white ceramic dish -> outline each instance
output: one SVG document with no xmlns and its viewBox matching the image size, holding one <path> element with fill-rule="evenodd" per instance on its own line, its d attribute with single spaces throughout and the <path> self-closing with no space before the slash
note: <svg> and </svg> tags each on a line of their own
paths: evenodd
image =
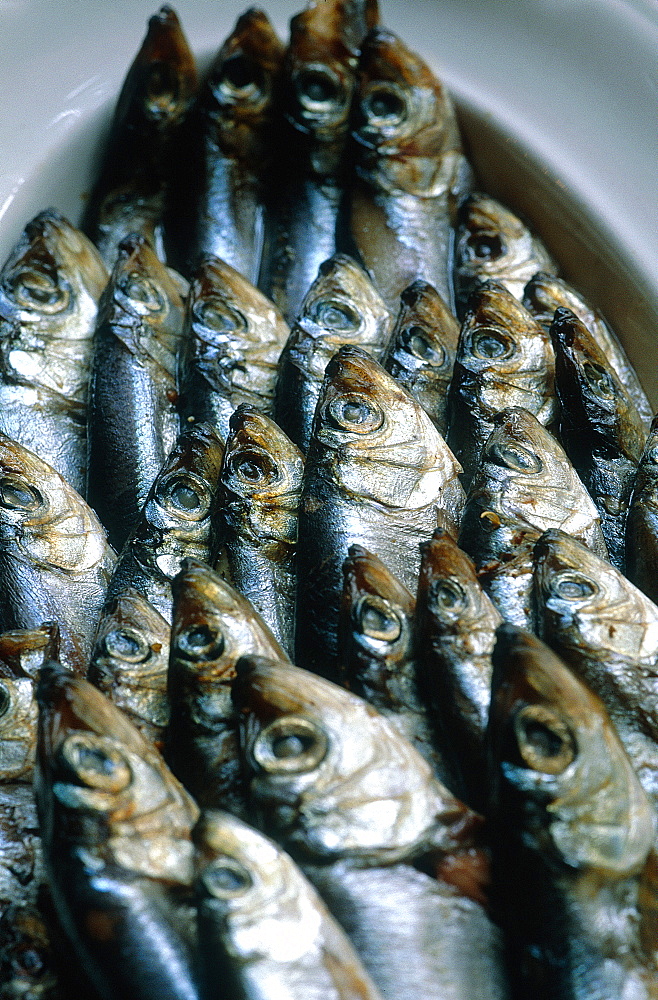
<svg viewBox="0 0 658 1000">
<path fill-rule="evenodd" d="M 427 58 L 451 88 L 461 107 L 465 132 L 484 187 L 532 219 L 571 279 L 605 311 L 622 338 L 657 404 L 658 400 L 658 309 L 658 2 L 645 0 L 380 0 L 384 22 Z M 77 221 L 118 90 L 157 4 L 149 0 L 124 0 L 116 6 L 101 0 L 70 0 L 57 4 L 34 0 L 0 0 L 2 100 L 0 104 L 0 261 L 4 259 L 27 221 L 38 211 L 52 204 Z M 194 51 L 203 60 L 216 50 L 247 3 L 182 0 L 174 3 Z M 282 34 L 304 0 L 264 0 L 262 4 Z"/>
</svg>

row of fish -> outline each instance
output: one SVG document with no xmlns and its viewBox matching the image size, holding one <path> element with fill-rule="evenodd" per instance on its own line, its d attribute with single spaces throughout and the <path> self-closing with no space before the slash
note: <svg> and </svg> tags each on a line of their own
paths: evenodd
<svg viewBox="0 0 658 1000">
<path fill-rule="evenodd" d="M 245 1000 L 525 998 L 658 998 L 656 915 L 658 589 L 655 580 L 655 434 L 650 405 L 623 350 L 603 319 L 562 278 L 542 242 L 508 209 L 476 189 L 448 93 L 423 61 L 380 24 L 376 3 L 333 0 L 312 5 L 294 18 L 284 47 L 261 10 L 243 14 L 201 84 L 176 14 L 165 6 L 154 17 L 119 97 L 104 163 L 79 230 L 51 209 L 29 222 L 0 277 L 0 998 Z"/>
</svg>

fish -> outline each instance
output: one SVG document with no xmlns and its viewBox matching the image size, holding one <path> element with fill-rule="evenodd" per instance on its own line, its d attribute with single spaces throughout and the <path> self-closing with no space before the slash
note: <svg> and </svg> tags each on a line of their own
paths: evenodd
<svg viewBox="0 0 658 1000">
<path fill-rule="evenodd" d="M 284 995 L 292 1000 L 381 1000 L 380 995 L 362 965 L 346 935 L 294 861 L 275 842 L 228 813 L 210 810 L 203 813 L 193 832 L 198 857 L 196 881 L 201 949 L 204 957 L 208 998 L 226 997 L 226 983 L 236 983 L 236 993 L 248 1000 Z"/>
<path fill-rule="evenodd" d="M 473 191 L 462 200 L 457 211 L 454 258 L 454 277 L 457 314 L 462 318 L 468 306 L 468 299 L 480 282 L 494 281 L 503 285 L 517 300 L 522 301 L 526 284 L 540 271 L 551 277 L 558 274 L 558 266 L 541 240 L 523 220 L 502 203 L 485 193 Z"/>
<path fill-rule="evenodd" d="M 490 700 L 492 665 L 491 659 L 496 639 L 496 630 L 503 620 L 501 613 L 480 585 L 473 562 L 446 529 L 437 529 L 431 539 L 421 543 L 421 560 L 416 607 L 417 686 L 437 731 L 437 739 L 453 777 L 452 787 L 470 807 L 485 813 L 488 805 L 485 738 Z"/>
<path fill-rule="evenodd" d="M 600 559 L 574 539 L 557 530 L 543 533 L 535 547 L 535 597 L 540 635 L 604 702 L 646 791 L 658 803 L 658 697 L 655 680 L 658 669 L 658 607 L 611 564 Z"/>
<path fill-rule="evenodd" d="M 29 629 L 20 629 L 0 633 L 0 676 L 24 676 L 36 680 L 39 670 L 49 659 L 59 660 L 60 638 L 59 625 L 55 622 L 44 622 L 41 626 Z"/>
<path fill-rule="evenodd" d="M 500 627 L 495 651 L 492 705 L 489 728 L 494 826 L 493 867 L 495 899 L 506 934 L 515 995 L 535 995 L 550 1000 L 592 997 L 654 997 L 657 978 L 654 919 L 656 813 L 642 788 L 601 701 L 536 637 L 506 623 Z"/>
<path fill-rule="evenodd" d="M 242 404 L 232 416 L 219 480 L 218 503 L 223 525 L 222 531 L 231 582 L 249 600 L 290 656 L 294 649 L 294 618 L 296 583 L 296 559 L 298 508 L 301 494 L 304 456 L 272 419 L 248 404 Z"/>
<path fill-rule="evenodd" d="M 204 808 L 230 808 L 243 813 L 245 809 L 244 790 L 238 745 L 237 722 L 231 699 L 231 683 L 235 675 L 235 664 L 242 654 L 251 653 L 286 659 L 285 653 L 265 623 L 246 599 L 203 562 L 188 558 L 173 581 L 174 602 L 168 680 L 168 688 L 171 710 L 164 751 L 168 764 Z"/>
<path fill-rule="evenodd" d="M 459 324 L 446 303 L 433 286 L 419 278 L 402 291 L 400 298 L 400 307 L 390 340 L 382 359 L 383 366 L 404 388 L 420 402 L 442 435 L 446 434 L 448 421 L 447 400 L 460 329 Z"/>
<path fill-rule="evenodd" d="M 228 436 L 231 413 L 242 403 L 249 403 L 269 414 L 272 410 L 279 357 L 289 335 L 289 329 L 278 309 L 260 291 L 228 264 L 216 257 L 206 256 L 201 261 L 192 279 L 185 320 L 184 339 L 178 366 L 181 417 L 183 422 L 206 421 L 213 423 L 222 437 Z"/>
<path fill-rule="evenodd" d="M 180 130 L 199 86 L 196 63 L 175 10 L 164 4 L 149 20 L 146 36 L 125 77 L 115 108 L 100 167 L 83 216 L 82 228 L 98 247 L 108 267 L 112 268 L 116 262 L 118 245 L 130 234 L 139 233 L 151 244 L 161 260 L 165 262 L 164 224 L 171 181 L 171 162 L 182 153 Z"/>
<path fill-rule="evenodd" d="M 297 559 L 298 576 L 295 659 L 299 665 L 333 678 L 335 670 L 338 617 L 342 579 L 342 566 L 350 545 L 359 544 L 381 557 L 402 584 L 413 589 L 416 585 L 419 563 L 418 545 L 441 523 L 456 534 L 465 497 L 459 479 L 461 467 L 421 406 L 361 348 L 344 346 L 329 363 L 317 409 L 312 439 L 305 466 L 300 507 Z"/>
<path fill-rule="evenodd" d="M 636 372 L 621 343 L 600 312 L 585 300 L 583 296 L 563 279 L 555 275 L 540 271 L 532 277 L 525 287 L 522 300 L 524 305 L 549 332 L 556 309 L 561 307 L 570 309 L 585 325 L 611 364 L 633 400 L 647 432 L 652 422 L 653 410 Z"/>
<path fill-rule="evenodd" d="M 201 996 L 195 942 L 195 921 L 192 910 L 193 850 L 191 831 L 200 813 L 195 803 L 166 767 L 159 753 L 109 700 L 91 684 L 52 662 L 42 669 L 38 688 L 39 726 L 35 791 L 46 873 L 57 915 L 88 977 L 104 998 L 138 997 L 142 1000 L 165 996 L 174 1000 L 197 1000 Z"/>
<path fill-rule="evenodd" d="M 315 279 L 321 264 L 346 246 L 346 200 L 350 174 L 350 162 L 347 153 L 351 110 L 356 84 L 356 66 L 360 45 L 369 28 L 379 22 L 378 0 L 329 0 L 310 4 L 290 20 L 290 36 L 283 67 L 281 103 L 277 148 L 269 191 L 259 286 L 277 305 L 291 326 L 300 312 L 305 295 Z"/>
<path fill-rule="evenodd" d="M 171 622 L 172 606 L 171 581 L 179 571 L 183 559 L 189 556 L 212 562 L 220 543 L 217 534 L 216 498 L 219 474 L 224 452 L 224 442 L 209 423 L 187 425 L 182 432 L 151 486 L 136 527 L 123 547 L 108 587 L 106 609 L 128 589 L 137 590 L 167 622 Z"/>
<path fill-rule="evenodd" d="M 501 283 L 485 281 L 475 289 L 470 298 L 468 311 L 462 324 L 449 394 L 449 427 L 447 441 L 464 468 L 463 484 L 467 491 L 478 463 L 481 450 L 493 428 L 495 413 L 508 407 L 521 406 L 535 415 L 541 424 L 550 428 L 557 418 L 557 399 L 555 393 L 555 359 L 550 336 Z"/>
<path fill-rule="evenodd" d="M 0 985 L 10 981 L 10 977 L 19 975 L 21 971 L 11 967 L 18 957 L 10 949 L 10 935 L 3 926 L 13 907 L 17 918 L 21 911 L 34 917 L 34 925 L 29 934 L 29 946 L 34 946 L 37 956 L 44 950 L 39 945 L 47 935 L 43 917 L 39 909 L 39 892 L 44 880 L 39 825 L 31 782 L 4 780 L 0 782 L 0 969 L 3 973 Z"/>
<path fill-rule="evenodd" d="M 90 388 L 89 414 L 88 499 L 107 528 L 111 543 L 119 551 L 136 523 L 153 481 L 179 434 L 179 415 L 177 409 L 176 358 L 183 330 L 184 307 L 177 286 L 149 243 L 142 237 L 133 234 L 119 244 L 118 258 L 100 304 Z"/>
<path fill-rule="evenodd" d="M 647 595 L 654 603 L 658 603 L 658 583 L 655 572 L 658 556 L 658 499 L 656 467 L 658 460 L 658 418 L 653 421 L 639 464 L 634 484 L 626 523 L 625 540 L 625 572 L 630 581 Z"/>
<path fill-rule="evenodd" d="M 59 625 L 61 661 L 79 673 L 85 673 L 96 627 L 117 555 L 108 543 L 104 529 L 94 512 L 58 472 L 27 449 L 0 432 L 0 631 L 39 628 L 44 622 L 55 621 Z"/>
<path fill-rule="evenodd" d="M 252 7 L 239 17 L 233 30 L 217 52 L 185 123 L 181 140 L 186 155 L 177 159 L 165 230 L 168 258 L 188 279 L 194 274 L 199 260 L 204 254 L 221 258 L 255 285 L 258 278 L 263 238 L 265 182 L 270 172 L 275 140 L 275 124 L 279 108 L 280 77 L 285 49 L 264 11 Z"/>
<path fill-rule="evenodd" d="M 625 565 L 625 525 L 633 487 L 646 438 L 642 419 L 630 395 L 615 373 L 604 352 L 596 343 L 585 325 L 569 310 L 561 307 L 556 310 L 550 330 L 556 357 L 556 389 L 560 404 L 560 432 L 566 451 L 599 510 L 602 528 L 611 562 L 623 572 Z"/>
<path fill-rule="evenodd" d="M 170 625 L 138 591 L 129 587 L 107 605 L 99 622 L 86 678 L 120 708 L 143 735 L 161 749 L 169 716 L 169 702 L 167 692 L 167 679 L 170 639 Z"/>
<path fill-rule="evenodd" d="M 91 240 L 53 208 L 40 213 L 28 223 L 0 272 L 0 431 L 37 454 L 60 472 L 80 494 L 85 494 L 87 466 L 87 399 L 93 352 L 93 339 L 100 298 L 108 279 L 107 269 Z"/>
<path fill-rule="evenodd" d="M 365 271 L 353 259 L 338 253 L 322 263 L 313 282 L 308 290 L 280 357 L 275 393 L 274 418 L 294 443 L 306 454 L 310 443 L 313 420 L 327 364 L 342 345 L 357 344 L 377 358 L 381 356 L 390 335 L 393 318 Z"/>
<path fill-rule="evenodd" d="M 451 308 L 454 302 L 452 276 L 453 220 L 458 202 L 473 186 L 472 170 L 464 153 L 453 103 L 447 89 L 418 54 L 409 49 L 395 33 L 377 26 L 368 33 L 362 45 L 357 72 L 358 86 L 354 104 L 352 133 L 355 179 L 352 190 L 350 233 L 362 261 L 392 312 L 397 313 L 400 295 L 411 282 L 420 278 L 432 284 Z"/>
</svg>

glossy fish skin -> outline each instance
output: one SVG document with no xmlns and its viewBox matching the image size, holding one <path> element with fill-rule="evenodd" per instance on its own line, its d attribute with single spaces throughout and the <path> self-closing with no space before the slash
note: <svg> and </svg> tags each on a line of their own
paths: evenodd
<svg viewBox="0 0 658 1000">
<path fill-rule="evenodd" d="M 642 419 L 630 395 L 620 381 L 602 349 L 596 343 L 584 324 L 568 309 L 558 308 L 550 330 L 556 357 L 556 386 L 561 408 L 560 432 L 570 458 L 600 512 L 601 523 L 611 562 L 623 572 L 625 565 L 624 539 L 626 519 L 634 482 L 646 438 Z"/>
<path fill-rule="evenodd" d="M 461 468 L 422 407 L 395 382 L 365 351 L 355 347 L 343 347 L 328 365 L 306 464 L 299 517 L 298 582 L 296 621 L 296 663 L 329 677 L 335 669 L 336 637 L 342 578 L 342 565 L 351 544 L 359 544 L 385 559 L 390 570 L 408 589 L 416 586 L 419 561 L 418 545 L 441 523 L 456 534 L 465 496 L 458 478 Z"/>
<path fill-rule="evenodd" d="M 445 529 L 437 529 L 431 539 L 421 544 L 421 565 L 418 585 L 417 604 L 418 685 L 441 735 L 440 746 L 456 778 L 453 786 L 470 806 L 485 812 L 488 798 L 485 762 L 485 735 L 490 701 L 492 657 L 496 628 L 504 619 L 478 582 L 474 564 Z"/>
<path fill-rule="evenodd" d="M 100 305 L 90 392 L 89 435 L 88 497 L 108 530 L 111 543 L 119 550 L 134 527 L 153 481 L 175 441 L 179 430 L 179 417 L 177 412 L 176 362 L 183 326 L 183 303 L 174 280 L 144 238 L 133 235 L 120 244 L 118 259 Z"/>
<path fill-rule="evenodd" d="M 439 293 L 427 282 L 416 280 L 402 292 L 400 308 L 392 334 L 382 360 L 383 366 L 424 408 L 441 434 L 445 435 L 448 421 L 447 400 L 459 335 L 459 324 Z"/>
<path fill-rule="evenodd" d="M 345 687 L 366 700 L 389 719 L 428 761 L 439 778 L 450 785 L 441 754 L 437 749 L 426 709 L 419 694 L 416 681 L 415 618 L 415 600 L 409 590 L 398 581 L 379 558 L 360 546 L 352 545 L 343 564 L 343 587 L 338 628 L 338 654 L 339 674 Z"/>
<path fill-rule="evenodd" d="M 658 580 L 654 569 L 658 563 L 658 477 L 656 467 L 658 460 L 658 418 L 653 420 L 637 473 L 626 525 L 625 554 L 626 576 L 655 603 L 658 603 Z"/>
<path fill-rule="evenodd" d="M 520 406 L 532 412 L 543 426 L 550 426 L 557 416 L 557 400 L 555 394 L 555 361 L 551 338 L 505 287 L 497 282 L 487 282 L 478 286 L 469 299 L 469 307 L 462 325 L 450 390 L 448 443 L 464 468 L 463 485 L 467 490 L 479 460 L 481 450 L 493 428 L 495 414 L 504 408 Z"/>
<path fill-rule="evenodd" d="M 39 628 L 45 621 L 57 621 L 60 630 L 62 662 L 81 674 L 85 672 L 96 626 L 117 556 L 107 543 L 104 529 L 93 511 L 61 475 L 31 452 L 0 433 L 0 631 Z"/>
<path fill-rule="evenodd" d="M 179 129 L 197 90 L 197 73 L 195 61 L 174 10 L 165 4 L 148 22 L 148 30 L 141 47 L 127 73 L 118 99 L 101 169 L 88 203 L 82 227 L 98 247 L 109 268 L 115 265 L 118 244 L 131 233 L 139 233 L 153 245 L 160 258 L 164 261 L 163 225 L 170 180 L 171 161 L 179 147 Z"/>
<path fill-rule="evenodd" d="M 276 388 L 274 415 L 277 422 L 294 443 L 305 453 L 309 448 L 314 416 L 327 364 L 342 345 L 356 344 L 379 359 L 389 338 L 393 319 L 367 274 L 355 261 L 344 255 L 338 254 L 321 264 L 316 277 L 304 298 L 300 311 L 281 354 Z"/>
<path fill-rule="evenodd" d="M 137 525 L 122 550 L 108 589 L 106 607 L 129 588 L 137 590 L 167 622 L 171 621 L 172 605 L 171 581 L 179 571 L 183 559 L 191 557 L 211 562 L 216 546 L 216 493 L 224 450 L 223 441 L 209 423 L 191 424 L 182 432 L 155 479 L 147 497 Z"/>
<path fill-rule="evenodd" d="M 175 774 L 182 780 L 203 807 L 228 809 L 244 812 L 244 790 L 238 748 L 237 723 L 231 700 L 231 684 L 235 676 L 235 665 L 240 656 L 251 653 L 284 659 L 286 655 L 272 634 L 247 600 L 205 564 L 188 558 L 173 582 L 174 608 L 168 681 L 171 715 L 166 737 L 165 756 Z"/>
<path fill-rule="evenodd" d="M 0 633 L 0 676 L 24 676 L 36 680 L 41 667 L 51 659 L 59 660 L 60 638 L 59 626 L 54 622 L 47 622 L 37 628 L 21 629 Z"/>
<path fill-rule="evenodd" d="M 245 278 L 233 268 L 216 257 L 209 256 L 202 259 L 192 281 L 187 306 L 184 341 L 179 362 L 179 379 L 182 419 L 204 420 L 212 423 L 224 438 L 228 435 L 230 416 L 241 403 L 248 403 L 270 414 L 274 395 L 278 360 L 289 333 L 288 327 L 277 308 Z"/>
<path fill-rule="evenodd" d="M 274 842 L 228 813 L 205 811 L 193 832 L 197 851 L 197 888 L 200 941 L 206 964 L 207 1000 L 224 1000 L 228 981 L 234 987 L 230 994 L 245 1000 L 256 1000 L 283 995 L 290 1000 L 381 1000 L 344 932 L 295 863 Z"/>
<path fill-rule="evenodd" d="M 263 11 L 251 7 L 239 19 L 215 57 L 184 129 L 185 157 L 181 159 L 167 227 L 167 242 L 171 262 L 188 278 L 193 274 L 201 256 L 208 254 L 221 258 L 253 283 L 257 283 L 262 249 L 264 182 L 269 173 L 284 47 Z"/>
<path fill-rule="evenodd" d="M 358 180 L 352 191 L 351 234 L 360 255 L 391 311 L 397 311 L 400 293 L 417 277 L 430 282 L 452 307 L 452 217 L 459 199 L 472 187 L 472 171 L 463 153 L 456 117 L 450 95 L 425 62 L 390 31 L 375 27 L 367 36 L 361 48 L 353 129 L 355 168 Z"/>
<path fill-rule="evenodd" d="M 37 935 L 43 935 L 43 918 L 38 915 L 38 903 L 39 889 L 44 879 L 38 821 L 33 791 L 30 783 L 22 780 L 17 782 L 4 781 L 0 783 L 0 963 L 11 958 L 3 951 L 8 943 L 2 925 L 12 906 L 18 908 L 22 913 L 35 915 L 40 924 L 35 930 Z M 4 977 L 0 982 L 0 995 L 5 981 Z"/>
<path fill-rule="evenodd" d="M 535 549 L 535 589 L 540 634 L 604 702 L 646 791 L 658 803 L 658 696 L 655 683 L 656 665 L 658 661 L 658 607 L 609 563 L 599 559 L 576 541 L 560 532 L 550 531 L 542 536 Z"/>
<path fill-rule="evenodd" d="M 86 678 L 123 711 L 140 732 L 160 749 L 169 717 L 169 703 L 167 693 L 167 675 L 169 655 L 170 625 L 138 591 L 128 588 L 110 603 L 100 620 Z"/>
<path fill-rule="evenodd" d="M 304 456 L 272 419 L 247 404 L 242 404 L 232 416 L 220 477 L 218 494 L 230 577 L 235 588 L 247 597 L 289 654 L 293 653 L 298 509 L 301 492 Z"/>
<path fill-rule="evenodd" d="M 193 950 L 194 926 L 190 913 L 193 858 L 191 831 L 199 812 L 192 799 L 166 768 L 159 754 L 105 696 L 89 683 L 52 664 L 42 671 L 38 693 L 40 716 L 35 789 L 47 874 L 59 919 L 77 951 L 79 961 L 104 998 L 196 1000 L 200 994 Z"/>
<path fill-rule="evenodd" d="M 647 1000 L 656 996 L 655 853 L 656 818 L 602 704 L 538 638 L 507 625 L 500 628 L 494 659 L 494 690 L 489 734 L 491 750 L 496 826 L 495 832 L 494 879 L 510 946 L 509 967 L 515 975 L 518 996 L 533 995 L 551 1000 L 636 997 Z"/>
<path fill-rule="evenodd" d="M 356 82 L 355 71 L 359 48 L 365 34 L 379 20 L 377 0 L 330 0 L 322 3 L 312 3 L 292 18 L 283 74 L 282 117 L 279 134 L 280 152 L 274 164 L 275 174 L 271 183 L 259 286 L 280 308 L 288 323 L 292 324 L 298 315 L 307 290 L 315 279 L 322 262 L 334 255 L 344 242 L 346 184 L 350 165 L 345 150 L 349 133 L 351 105 Z"/>
<path fill-rule="evenodd" d="M 653 409 L 642 387 L 636 372 L 616 335 L 604 320 L 603 316 L 563 279 L 545 272 L 539 272 L 533 276 L 525 287 L 522 301 L 524 305 L 546 329 L 550 330 L 556 308 L 562 307 L 570 309 L 584 324 L 606 356 L 635 403 L 647 432 L 652 422 Z"/>
<path fill-rule="evenodd" d="M 36 453 L 55 468 L 83 495 L 86 487 L 87 437 L 87 394 L 93 351 L 93 339 L 99 300 L 108 279 L 106 268 L 92 243 L 54 209 L 48 209 L 29 222 L 0 272 L 0 431 Z"/>
<path fill-rule="evenodd" d="M 495 281 L 505 286 L 515 298 L 521 302 L 526 284 L 539 270 L 551 276 L 557 273 L 557 266 L 540 239 L 508 208 L 490 196 L 474 191 L 461 202 L 457 215 L 455 245 L 454 279 L 458 315 L 463 317 L 471 294 L 481 281 Z"/>
</svg>

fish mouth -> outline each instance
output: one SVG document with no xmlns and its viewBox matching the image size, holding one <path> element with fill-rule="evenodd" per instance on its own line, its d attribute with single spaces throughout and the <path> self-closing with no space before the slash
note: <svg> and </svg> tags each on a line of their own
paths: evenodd
<svg viewBox="0 0 658 1000">
<path fill-rule="evenodd" d="M 300 679 L 297 669 L 288 664 L 280 663 L 263 657 L 250 655 L 241 657 L 235 665 L 236 677 L 233 683 L 232 692 L 233 703 L 238 712 L 254 714 L 260 724 L 266 724 L 284 715 L 303 712 L 307 705 L 316 703 L 307 697 L 300 697 Z"/>
<path fill-rule="evenodd" d="M 352 594 L 352 602 L 356 602 L 360 595 L 367 595 L 381 598 L 401 607 L 405 614 L 412 615 L 415 605 L 415 601 L 409 590 L 393 577 L 379 558 L 360 545 L 351 545 L 348 549 L 348 558 L 342 563 L 346 589 Z"/>
</svg>

